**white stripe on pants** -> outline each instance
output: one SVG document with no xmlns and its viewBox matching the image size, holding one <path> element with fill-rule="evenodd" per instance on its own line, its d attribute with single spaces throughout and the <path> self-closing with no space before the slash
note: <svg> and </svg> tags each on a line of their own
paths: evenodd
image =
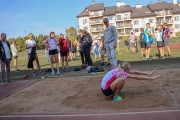
<svg viewBox="0 0 180 120">
<path fill-rule="evenodd" d="M 114 42 L 109 42 L 111 43 L 105 43 L 106 50 L 107 56 L 108 57 L 113 68 L 117 67 L 117 62 L 116 55 L 116 51 L 114 47 Z"/>
</svg>

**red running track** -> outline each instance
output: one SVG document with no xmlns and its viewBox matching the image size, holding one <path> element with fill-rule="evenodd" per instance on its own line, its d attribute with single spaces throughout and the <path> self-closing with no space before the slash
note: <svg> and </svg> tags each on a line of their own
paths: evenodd
<svg viewBox="0 0 180 120">
<path fill-rule="evenodd" d="M 41 115 L 35 114 L 37 115 L 0 115 L 0 120 L 180 120 L 180 109 L 176 109 L 172 110 L 157 110 L 133 112 L 126 112 L 114 113 L 110 113 L 92 114 L 59 114 L 54 114 L 46 115 L 48 114 Z"/>
<path fill-rule="evenodd" d="M 21 90 L 22 90 L 27 87 L 32 85 L 38 81 L 39 80 L 26 80 L 24 81 L 20 81 L 12 83 L 5 85 L 1 86 L 3 85 L 0 85 L 0 100 L 13 94 Z"/>
</svg>

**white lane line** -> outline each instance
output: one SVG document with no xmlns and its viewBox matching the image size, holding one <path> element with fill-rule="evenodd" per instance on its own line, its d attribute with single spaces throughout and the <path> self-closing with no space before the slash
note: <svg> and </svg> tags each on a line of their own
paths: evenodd
<svg viewBox="0 0 180 120">
<path fill-rule="evenodd" d="M 146 114 L 161 113 L 165 113 L 176 112 L 180 112 L 180 108 L 179 110 L 169 110 L 153 111 L 149 111 L 137 112 L 133 112 L 117 113 L 109 113 L 93 114 L 76 114 L 72 115 L 74 114 L 70 115 L 4 115 L 0 116 L 0 118 L 5 118 L 3 117 L 9 118 L 13 118 L 17 117 L 21 118 L 26 117 L 81 117 L 96 116 L 104 116 L 119 115 L 131 115 L 142 114 Z"/>
</svg>

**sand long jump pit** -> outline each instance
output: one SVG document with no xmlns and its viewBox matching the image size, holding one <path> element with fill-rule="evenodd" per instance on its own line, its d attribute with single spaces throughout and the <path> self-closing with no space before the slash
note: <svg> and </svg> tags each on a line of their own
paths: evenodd
<svg viewBox="0 0 180 120">
<path fill-rule="evenodd" d="M 123 110 L 131 110 L 148 109 L 155 108 L 159 109 L 164 108 L 180 108 L 180 69 L 168 69 L 166 70 L 158 70 L 155 74 L 161 73 L 161 78 L 154 80 L 144 81 L 128 79 L 124 88 L 126 92 L 123 96 L 123 100 L 119 102 L 115 102 L 106 98 L 102 93 L 100 87 L 102 76 L 97 76 L 91 75 L 93 76 L 75 77 L 70 77 L 55 79 L 45 79 L 36 83 L 31 86 L 24 89 L 8 97 L 1 100 L 0 103 L 0 114 L 31 114 L 44 113 L 42 114 L 51 113 L 94 113 L 111 112 Z"/>
</svg>

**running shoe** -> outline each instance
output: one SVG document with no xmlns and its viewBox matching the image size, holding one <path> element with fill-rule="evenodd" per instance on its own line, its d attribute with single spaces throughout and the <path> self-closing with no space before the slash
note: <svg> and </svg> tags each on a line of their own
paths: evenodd
<svg viewBox="0 0 180 120">
<path fill-rule="evenodd" d="M 100 65 L 103 66 L 104 66 L 104 62 Z"/>
<path fill-rule="evenodd" d="M 108 63 L 107 66 L 110 66 L 112 64 Z"/>
<path fill-rule="evenodd" d="M 60 71 L 57 71 L 57 75 L 60 75 Z"/>
<path fill-rule="evenodd" d="M 35 74 L 37 73 L 33 72 L 33 76 L 37 75 Z"/>
<path fill-rule="evenodd" d="M 113 99 L 113 101 L 119 101 L 123 100 L 121 96 L 114 96 Z"/>
<path fill-rule="evenodd" d="M 121 90 L 120 93 L 124 94 L 126 91 L 125 90 Z"/>
<path fill-rule="evenodd" d="M 40 71 L 39 74 L 44 74 L 44 72 L 42 71 Z"/>
<path fill-rule="evenodd" d="M 15 72 L 20 72 L 20 70 L 18 69 L 16 69 Z"/>
<path fill-rule="evenodd" d="M 52 70 L 51 75 L 55 75 L 54 70 L 53 72 Z"/>
</svg>

